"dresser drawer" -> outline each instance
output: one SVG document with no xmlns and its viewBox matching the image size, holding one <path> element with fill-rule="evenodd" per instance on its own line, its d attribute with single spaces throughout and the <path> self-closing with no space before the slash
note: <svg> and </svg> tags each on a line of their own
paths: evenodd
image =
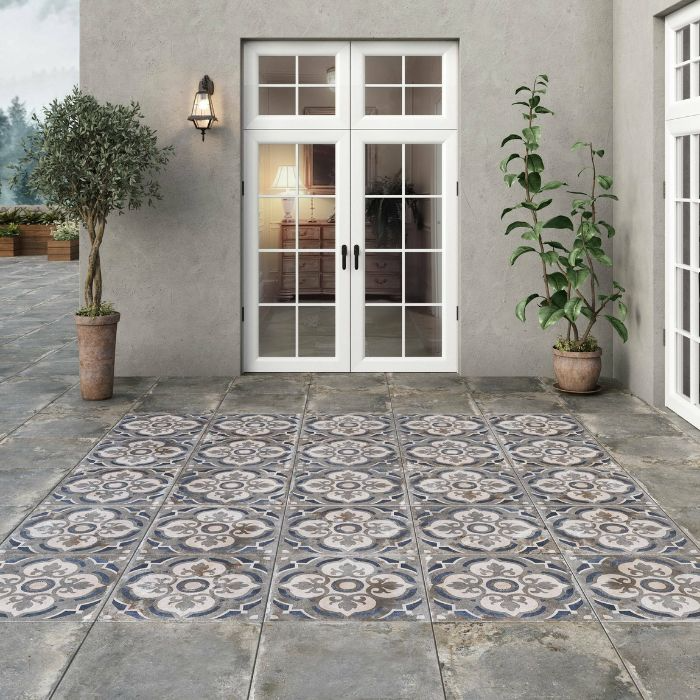
<svg viewBox="0 0 700 700">
<path fill-rule="evenodd" d="M 367 274 L 399 274 L 401 270 L 401 254 L 375 254 L 371 253 L 366 255 L 365 260 L 365 265 Z"/>
<path fill-rule="evenodd" d="M 320 272 L 321 268 L 321 261 L 320 256 L 318 256 L 307 254 L 299 255 L 299 269 L 300 273 L 309 272 Z"/>
<path fill-rule="evenodd" d="M 374 274 L 368 273 L 365 277 L 365 288 L 367 293 L 400 293 L 401 289 L 400 274 Z"/>
<path fill-rule="evenodd" d="M 327 273 L 335 273 L 335 256 L 328 254 L 323 254 L 321 257 L 321 268 L 322 272 Z"/>
<path fill-rule="evenodd" d="M 325 292 L 331 291 L 335 291 L 335 273 L 323 273 L 321 277 L 322 279 L 322 287 Z"/>
<path fill-rule="evenodd" d="M 316 272 L 299 273 L 299 292 L 302 293 L 314 291 L 320 291 L 320 273 Z"/>
</svg>

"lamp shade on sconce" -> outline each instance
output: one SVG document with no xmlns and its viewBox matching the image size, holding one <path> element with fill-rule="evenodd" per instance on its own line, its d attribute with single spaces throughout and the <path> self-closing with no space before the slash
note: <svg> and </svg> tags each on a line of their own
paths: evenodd
<svg viewBox="0 0 700 700">
<path fill-rule="evenodd" d="M 207 74 L 200 81 L 194 100 L 190 116 L 188 118 L 202 134 L 202 140 L 204 140 L 205 133 L 217 119 L 215 115 L 211 97 L 214 91 L 214 86 L 213 82 Z"/>
</svg>

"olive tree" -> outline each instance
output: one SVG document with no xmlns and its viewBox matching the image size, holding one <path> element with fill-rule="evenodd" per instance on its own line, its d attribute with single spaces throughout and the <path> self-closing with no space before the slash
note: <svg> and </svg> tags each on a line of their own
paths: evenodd
<svg viewBox="0 0 700 700">
<path fill-rule="evenodd" d="M 84 284 L 84 308 L 77 313 L 95 316 L 111 312 L 111 306 L 102 303 L 102 277 L 100 250 L 108 217 L 111 213 L 139 209 L 145 202 L 149 205 L 162 198 L 155 176 L 166 166 L 173 147 L 159 148 L 155 131 L 143 123 L 144 116 L 138 103 L 132 101 L 129 105 L 102 103 L 76 87 L 64 100 L 55 100 L 45 108 L 41 120 L 35 116 L 36 126 L 25 143 L 25 154 L 19 165 L 37 163 L 29 177 L 29 187 L 42 195 L 49 206 L 59 207 L 68 217 L 81 221 L 87 231 L 91 245 Z"/>
</svg>

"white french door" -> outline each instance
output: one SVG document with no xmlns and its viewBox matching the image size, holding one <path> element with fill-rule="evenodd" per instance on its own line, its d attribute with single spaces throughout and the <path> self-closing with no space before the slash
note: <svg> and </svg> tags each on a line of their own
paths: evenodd
<svg viewBox="0 0 700 700">
<path fill-rule="evenodd" d="M 667 17 L 666 23 L 666 308 L 666 405 L 700 429 L 700 138 L 700 2 L 696 2 Z"/>
<path fill-rule="evenodd" d="M 298 42 L 249 42 L 244 49 L 244 208 L 243 216 L 244 281 L 243 366 L 248 371 L 457 371 L 457 53 L 453 42 Z"/>
</svg>

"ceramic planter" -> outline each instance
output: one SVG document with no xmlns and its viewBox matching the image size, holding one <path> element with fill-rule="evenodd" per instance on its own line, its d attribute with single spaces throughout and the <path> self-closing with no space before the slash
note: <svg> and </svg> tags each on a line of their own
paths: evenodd
<svg viewBox="0 0 700 700">
<path fill-rule="evenodd" d="M 86 400 L 103 400 L 111 398 L 113 393 L 115 352 L 117 325 L 120 318 L 119 312 L 110 315 L 93 317 L 76 316 L 80 372 L 80 386 L 82 398 Z"/>
<path fill-rule="evenodd" d="M 602 350 L 591 352 L 570 352 L 553 349 L 554 372 L 558 386 L 561 390 L 574 393 L 591 393 L 597 390 L 602 365 L 601 360 Z"/>
<path fill-rule="evenodd" d="M 55 240 L 51 237 L 47 243 L 47 253 L 49 261 L 69 261 L 78 259 L 79 249 L 79 239 L 69 240 Z"/>
<path fill-rule="evenodd" d="M 18 236 L 0 237 L 0 257 L 13 257 L 19 255 L 20 245 Z"/>
</svg>

